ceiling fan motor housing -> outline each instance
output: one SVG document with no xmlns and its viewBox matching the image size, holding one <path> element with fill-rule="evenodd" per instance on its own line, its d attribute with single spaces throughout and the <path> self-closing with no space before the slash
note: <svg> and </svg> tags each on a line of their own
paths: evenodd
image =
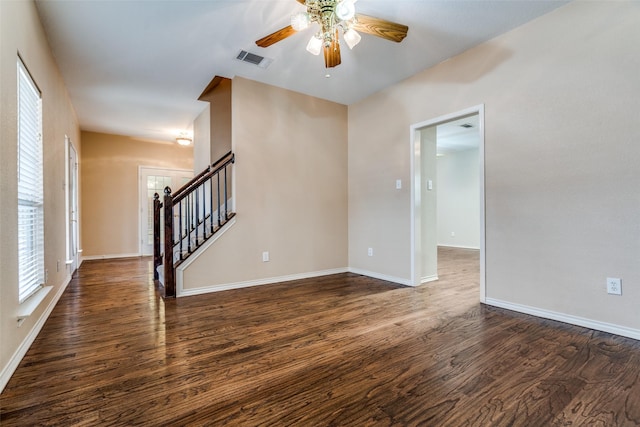
<svg viewBox="0 0 640 427">
<path fill-rule="evenodd" d="M 341 22 L 337 17 L 335 13 L 336 6 L 338 2 L 337 0 L 307 0 L 305 3 L 307 7 L 307 12 L 312 22 L 317 22 L 321 27 L 322 40 L 325 47 L 329 47 L 333 43 L 336 36 L 333 32 Z"/>
</svg>

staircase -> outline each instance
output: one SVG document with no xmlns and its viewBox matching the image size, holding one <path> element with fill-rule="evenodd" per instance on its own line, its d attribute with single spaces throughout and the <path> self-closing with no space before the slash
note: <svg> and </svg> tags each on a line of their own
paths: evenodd
<svg viewBox="0 0 640 427">
<path fill-rule="evenodd" d="M 165 187 L 163 203 L 157 193 L 154 196 L 154 278 L 164 287 L 164 297 L 176 297 L 175 269 L 193 254 L 209 239 L 222 229 L 235 214 L 232 210 L 231 190 L 232 168 L 235 161 L 235 154 L 229 152 L 196 176 L 173 194 L 171 188 Z"/>
</svg>

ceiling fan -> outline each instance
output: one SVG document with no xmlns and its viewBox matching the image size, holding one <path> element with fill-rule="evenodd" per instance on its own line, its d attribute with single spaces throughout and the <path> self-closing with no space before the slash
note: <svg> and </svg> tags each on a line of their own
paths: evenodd
<svg viewBox="0 0 640 427">
<path fill-rule="evenodd" d="M 349 48 L 353 48 L 361 39 L 359 32 L 376 36 L 395 42 L 400 42 L 406 37 L 408 30 L 407 26 L 371 16 L 355 13 L 355 4 L 357 0 L 296 0 L 306 6 L 308 10 L 292 15 L 291 24 L 255 42 L 257 45 L 264 48 L 276 43 L 306 28 L 313 23 L 320 24 L 320 30 L 312 37 L 307 46 L 307 50 L 315 55 L 319 55 L 320 51 L 324 51 L 325 67 L 329 68 L 337 66 L 341 63 L 339 36 L 339 30 L 342 30 L 343 37 Z"/>
</svg>

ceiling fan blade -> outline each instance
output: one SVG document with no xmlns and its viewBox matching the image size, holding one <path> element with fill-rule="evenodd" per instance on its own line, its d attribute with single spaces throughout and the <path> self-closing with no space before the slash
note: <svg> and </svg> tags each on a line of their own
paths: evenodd
<svg viewBox="0 0 640 427">
<path fill-rule="evenodd" d="M 340 46 L 338 39 L 338 32 L 336 29 L 335 35 L 332 42 L 328 47 L 324 46 L 324 52 L 325 64 L 326 68 L 331 68 L 340 65 L 341 61 Z"/>
<path fill-rule="evenodd" d="M 396 23 L 382 19 L 362 14 L 356 14 L 356 19 L 352 27 L 356 31 L 380 37 L 395 42 L 401 42 L 406 37 L 408 30 L 408 26 Z"/>
<path fill-rule="evenodd" d="M 296 0 L 303 5 L 307 6 L 306 5 L 306 0 Z"/>
<path fill-rule="evenodd" d="M 271 34 L 266 36 L 261 39 L 256 41 L 257 46 L 265 48 L 274 44 L 292 35 L 297 32 L 289 25 Z"/>
</svg>

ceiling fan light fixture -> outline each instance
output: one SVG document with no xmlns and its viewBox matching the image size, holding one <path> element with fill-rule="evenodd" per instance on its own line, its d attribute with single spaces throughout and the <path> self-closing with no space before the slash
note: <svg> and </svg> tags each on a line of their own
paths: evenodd
<svg viewBox="0 0 640 427">
<path fill-rule="evenodd" d="M 335 11 L 336 16 L 339 20 L 344 21 L 348 21 L 352 19 L 355 15 L 355 9 L 354 0 L 342 0 L 336 4 Z"/>
<path fill-rule="evenodd" d="M 296 31 L 301 31 L 309 27 L 310 21 L 309 14 L 305 12 L 300 12 L 291 16 L 291 24 L 292 28 Z"/>
<path fill-rule="evenodd" d="M 351 49 L 355 46 L 361 41 L 361 37 L 359 33 L 352 29 L 349 29 L 344 33 L 343 37 L 349 48 Z"/>
<path fill-rule="evenodd" d="M 306 7 L 306 12 L 297 12 L 291 14 L 291 24 L 260 39 L 255 42 L 258 47 L 266 48 L 314 24 L 320 27 L 318 32 L 308 42 L 306 50 L 315 55 L 319 55 L 324 50 L 324 62 L 327 69 L 333 68 L 341 64 L 340 41 L 340 33 L 350 49 L 354 48 L 361 40 L 362 33 L 379 37 L 394 42 L 400 42 L 407 36 L 408 26 L 372 16 L 361 14 L 356 14 L 355 6 L 356 0 L 297 0 L 298 3 Z"/>
<path fill-rule="evenodd" d="M 319 37 L 316 35 L 312 36 L 312 37 L 307 45 L 306 50 L 314 55 L 319 55 L 322 49 L 323 43 L 323 39 Z"/>
</svg>

